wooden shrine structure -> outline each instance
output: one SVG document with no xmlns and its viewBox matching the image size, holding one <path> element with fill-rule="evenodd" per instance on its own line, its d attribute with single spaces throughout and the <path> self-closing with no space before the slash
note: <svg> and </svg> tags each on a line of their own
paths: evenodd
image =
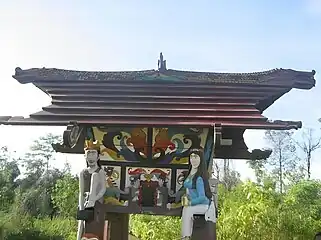
<svg viewBox="0 0 321 240">
<path fill-rule="evenodd" d="M 172 194 L 180 191 L 188 166 L 189 149 L 202 148 L 210 172 L 213 157 L 228 159 L 266 159 L 272 151 L 257 149 L 249 152 L 242 136 L 246 129 L 262 129 L 285 130 L 301 128 L 302 124 L 298 121 L 270 121 L 261 113 L 292 88 L 303 89 L 312 89 L 315 85 L 315 71 L 307 72 L 284 69 L 275 69 L 263 72 L 247 73 L 223 73 L 180 71 L 166 68 L 166 63 L 161 53 L 157 70 L 106 72 L 75 71 L 50 68 L 36 68 L 24 70 L 16 68 L 14 77 L 20 84 L 32 83 L 52 98 L 52 104 L 43 108 L 40 112 L 31 114 L 29 118 L 13 117 L 1 117 L 0 124 L 10 125 L 51 126 L 66 126 L 63 136 L 63 143 L 52 145 L 57 152 L 80 154 L 84 152 L 84 141 L 90 139 L 97 140 L 101 145 L 101 162 L 106 172 L 109 189 L 105 201 L 106 218 L 111 222 L 111 240 L 124 240 L 128 238 L 128 217 L 130 213 L 180 216 L 182 208 L 167 209 L 166 205 L 177 200 Z"/>
</svg>

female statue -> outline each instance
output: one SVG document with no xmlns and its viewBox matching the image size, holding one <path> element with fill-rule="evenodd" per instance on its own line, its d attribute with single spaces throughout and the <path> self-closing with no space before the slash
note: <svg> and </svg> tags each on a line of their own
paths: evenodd
<svg viewBox="0 0 321 240">
<path fill-rule="evenodd" d="M 190 167 L 189 170 L 188 175 L 184 182 L 184 186 L 186 190 L 186 195 L 182 199 L 183 210 L 182 215 L 182 227 L 181 231 L 182 239 L 190 239 L 192 235 L 194 215 L 197 214 L 204 214 L 205 219 L 208 221 L 216 222 L 215 209 L 214 204 L 212 200 L 212 195 L 209 184 L 208 177 L 208 173 L 205 162 L 203 158 L 203 152 L 197 149 L 191 151 L 189 158 Z"/>
<path fill-rule="evenodd" d="M 105 193 L 106 189 L 106 178 L 105 171 L 101 168 L 100 163 L 99 157 L 100 153 L 100 145 L 91 141 L 86 141 L 85 155 L 86 162 L 88 167 L 81 171 L 79 175 L 79 208 L 78 217 L 81 221 L 79 221 L 77 239 L 79 240 L 89 234 L 97 236 L 97 240 L 101 240 L 103 238 L 104 224 L 104 213 L 101 208 L 103 203 L 103 197 Z M 82 221 L 82 217 L 86 221 Z"/>
</svg>

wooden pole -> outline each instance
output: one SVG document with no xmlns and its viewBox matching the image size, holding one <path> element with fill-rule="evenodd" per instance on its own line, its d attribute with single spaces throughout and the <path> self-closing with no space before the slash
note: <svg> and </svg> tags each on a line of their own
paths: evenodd
<svg viewBox="0 0 321 240">
<path fill-rule="evenodd" d="M 129 230 L 129 214 L 113 213 L 108 213 L 107 216 L 108 221 L 110 225 L 110 239 L 107 240 L 128 240 Z"/>
<path fill-rule="evenodd" d="M 192 238 L 190 239 L 195 240 L 199 240 L 203 239 L 210 240 L 216 240 L 216 224 L 210 221 L 206 221 L 204 217 L 195 217 L 194 221 Z"/>
</svg>

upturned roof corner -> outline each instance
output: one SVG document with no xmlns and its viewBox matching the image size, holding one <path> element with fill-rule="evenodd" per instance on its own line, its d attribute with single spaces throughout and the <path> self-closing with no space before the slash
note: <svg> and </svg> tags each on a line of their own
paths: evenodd
<svg viewBox="0 0 321 240">
<path fill-rule="evenodd" d="M 223 127 L 230 128 L 255 129 L 298 129 L 303 124 L 299 122 L 279 121 L 270 122 L 262 113 L 267 108 L 276 100 L 293 88 L 304 89 L 312 89 L 315 85 L 315 71 L 301 71 L 279 68 L 261 72 L 243 73 L 223 73 L 186 71 L 167 69 L 163 54 L 159 53 L 158 70 L 124 71 L 79 71 L 51 68 L 34 68 L 28 69 L 16 68 L 14 78 L 21 83 L 32 83 L 52 98 L 52 105 L 43 108 L 40 112 L 32 114 L 26 119 L 6 117 L 0 120 L 0 124 L 16 125 L 66 125 L 71 120 L 77 121 L 81 124 L 91 124 L 155 126 L 211 126 L 215 123 L 220 123 Z"/>
</svg>

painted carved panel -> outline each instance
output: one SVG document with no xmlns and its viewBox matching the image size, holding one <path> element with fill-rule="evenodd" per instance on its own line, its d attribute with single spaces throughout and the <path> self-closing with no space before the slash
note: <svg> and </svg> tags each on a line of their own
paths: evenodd
<svg viewBox="0 0 321 240">
<path fill-rule="evenodd" d="M 178 192 L 183 186 L 184 181 L 186 178 L 188 174 L 188 169 L 178 169 L 176 173 L 176 192 Z"/>
<path fill-rule="evenodd" d="M 101 160 L 114 161 L 141 161 L 146 159 L 148 150 L 147 137 L 147 128 L 115 128 L 107 127 L 109 128 L 97 127 L 93 127 L 92 130 L 94 137 L 101 145 Z"/>
<path fill-rule="evenodd" d="M 102 167 L 106 174 L 106 181 L 107 187 L 111 187 L 111 186 L 119 188 L 120 187 L 121 175 L 121 167 L 119 166 L 112 166 L 102 165 Z"/>
<path fill-rule="evenodd" d="M 170 182 L 171 176 L 171 169 L 167 168 L 149 168 L 131 167 L 127 167 L 126 170 L 126 175 L 127 173 L 125 185 L 126 188 L 131 187 L 138 187 L 139 181 L 150 181 L 159 182 L 159 186 L 163 186 L 168 188 L 169 190 L 171 186 L 171 180 Z"/>
<path fill-rule="evenodd" d="M 204 149 L 207 140 L 208 130 L 207 128 L 153 128 L 152 149 L 152 160 L 160 164 L 188 164 L 188 159 L 189 151 L 194 148 L 200 148 Z"/>
<path fill-rule="evenodd" d="M 210 143 L 213 139 L 209 134 L 209 128 L 151 128 L 149 131 L 152 131 L 150 135 L 148 134 L 148 128 L 135 128 L 125 127 L 121 128 L 105 127 L 93 127 L 87 135 L 87 138 L 93 138 L 101 144 L 100 150 L 101 152 L 101 160 L 110 161 L 141 162 L 145 164 L 188 164 L 188 156 L 191 149 L 198 148 L 204 149 L 204 156 L 207 162 L 210 157 L 212 148 Z"/>
</svg>

